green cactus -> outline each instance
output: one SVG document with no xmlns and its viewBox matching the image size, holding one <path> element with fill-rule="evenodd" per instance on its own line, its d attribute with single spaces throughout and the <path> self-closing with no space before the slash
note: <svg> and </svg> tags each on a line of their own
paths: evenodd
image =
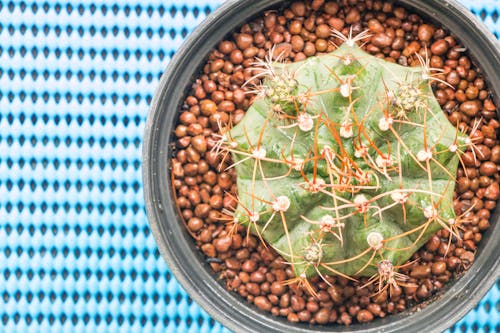
<svg viewBox="0 0 500 333">
<path fill-rule="evenodd" d="M 366 53 L 356 45 L 356 38 L 344 38 L 345 42 L 332 53 L 289 64 L 265 62 L 255 78 L 265 78 L 253 103 L 240 123 L 231 129 L 227 129 L 216 145 L 217 149 L 232 154 L 232 166 L 237 170 L 238 206 L 233 215 L 236 222 L 244 225 L 291 264 L 298 280 L 305 281 L 312 276 L 339 275 L 352 279 L 363 276 L 384 279 L 389 285 L 399 276 L 393 270 L 405 262 L 439 229 L 445 228 L 458 237 L 456 225 L 460 217 L 456 217 L 452 204 L 455 179 L 461 152 L 471 144 L 470 140 L 450 124 L 433 95 L 430 82 L 437 79 L 422 57 L 422 67 L 405 67 L 379 59 Z"/>
</svg>

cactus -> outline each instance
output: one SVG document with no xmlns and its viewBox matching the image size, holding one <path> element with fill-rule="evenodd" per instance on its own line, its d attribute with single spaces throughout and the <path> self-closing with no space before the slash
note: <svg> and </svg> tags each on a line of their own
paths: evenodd
<svg viewBox="0 0 500 333">
<path fill-rule="evenodd" d="M 453 207 L 453 194 L 456 174 L 461 153 L 472 145 L 471 140 L 448 122 L 432 92 L 432 83 L 440 80 L 426 60 L 417 54 L 422 67 L 405 67 L 368 55 L 355 43 L 368 36 L 364 34 L 347 38 L 336 32 L 345 42 L 332 53 L 289 64 L 272 62 L 272 58 L 260 62 L 254 78 L 264 80 L 256 90 L 257 95 L 243 119 L 234 128 L 224 128 L 213 149 L 233 156 L 230 168 L 235 167 L 237 172 L 238 204 L 234 212 L 224 212 L 277 251 L 293 267 L 297 281 L 306 283 L 313 276 L 337 275 L 354 280 L 358 277 L 371 277 L 370 281 L 380 281 L 380 286 L 406 281 L 405 277 L 395 271 L 437 231 L 443 228 L 458 238 L 461 218 L 456 216 Z"/>
</svg>

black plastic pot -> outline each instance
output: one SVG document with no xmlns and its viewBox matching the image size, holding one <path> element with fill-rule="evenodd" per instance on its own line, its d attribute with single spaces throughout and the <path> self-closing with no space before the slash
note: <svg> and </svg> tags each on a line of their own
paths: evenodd
<svg viewBox="0 0 500 333">
<path fill-rule="evenodd" d="M 476 305 L 500 275 L 498 245 L 500 241 L 499 208 L 492 218 L 492 225 L 481 242 L 476 261 L 466 274 L 419 311 L 409 311 L 374 321 L 368 324 L 357 324 L 349 327 L 333 326 L 320 327 L 303 324 L 293 324 L 285 320 L 260 311 L 226 289 L 214 279 L 211 269 L 195 246 L 179 217 L 175 204 L 169 175 L 172 135 L 186 90 L 191 86 L 193 79 L 203 65 L 210 50 L 231 31 L 266 9 L 279 7 L 285 0 L 229 0 L 203 22 L 190 36 L 177 53 L 164 74 L 153 100 L 145 131 L 143 151 L 143 176 L 145 200 L 149 221 L 160 251 L 175 276 L 192 298 L 217 320 L 234 332 L 362 332 L 439 332 L 451 326 Z M 500 102 L 500 47 L 493 35 L 465 8 L 453 1 L 447 0 L 426 0 L 420 1 L 402 0 L 397 2 L 446 27 L 461 40 L 487 75 L 489 86 L 494 89 L 496 101 Z"/>
</svg>

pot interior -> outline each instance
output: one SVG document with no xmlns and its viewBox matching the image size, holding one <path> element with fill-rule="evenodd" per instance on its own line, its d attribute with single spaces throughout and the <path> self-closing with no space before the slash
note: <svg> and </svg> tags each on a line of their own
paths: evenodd
<svg viewBox="0 0 500 333">
<path fill-rule="evenodd" d="M 176 204 L 170 176 L 171 160 L 173 151 L 174 133 L 179 108 L 195 77 L 201 70 L 210 51 L 226 36 L 243 23 L 261 15 L 264 10 L 281 8 L 286 1 L 272 0 L 255 0 L 250 7 L 246 1 L 228 1 L 192 34 L 173 60 L 163 77 L 152 104 L 152 111 L 148 119 L 144 149 L 144 183 L 148 216 L 161 253 L 167 261 L 171 270 L 190 295 L 216 319 L 235 332 L 260 331 L 277 332 L 352 332 L 401 331 L 405 329 L 412 331 L 425 331 L 431 321 L 437 331 L 449 327 L 475 305 L 499 276 L 499 260 L 495 246 L 500 240 L 498 207 L 490 219 L 491 225 L 481 241 L 474 264 L 458 281 L 449 283 L 442 291 L 425 302 L 425 307 L 418 306 L 401 313 L 376 320 L 367 324 L 355 324 L 349 327 L 335 326 L 311 326 L 307 324 L 293 324 L 284 319 L 261 312 L 234 293 L 228 292 L 216 277 L 201 251 L 195 248 L 193 240 L 182 223 L 180 213 Z M 495 39 L 483 29 L 477 29 L 477 22 L 467 10 L 450 1 L 418 1 L 403 0 L 398 2 L 412 11 L 419 13 L 423 18 L 448 28 L 470 51 L 474 60 L 483 70 L 489 87 L 493 90 L 495 102 L 500 102 L 500 73 L 497 69 L 500 64 L 499 48 Z"/>
</svg>

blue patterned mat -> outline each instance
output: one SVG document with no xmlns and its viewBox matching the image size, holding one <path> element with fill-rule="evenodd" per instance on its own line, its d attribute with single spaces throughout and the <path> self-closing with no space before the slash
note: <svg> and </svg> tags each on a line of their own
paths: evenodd
<svg viewBox="0 0 500 333">
<path fill-rule="evenodd" d="M 158 252 L 145 215 L 141 179 L 141 143 L 148 107 L 162 71 L 183 40 L 222 0 L 91 0 L 0 1 L 0 332 L 223 332 L 227 331 L 190 300 L 172 276 Z M 500 288 L 494 286 L 480 304 L 453 328 L 452 332 L 499 332 Z M 499 15 L 500 1 L 463 0 L 499 37 L 500 29 Z"/>
</svg>

